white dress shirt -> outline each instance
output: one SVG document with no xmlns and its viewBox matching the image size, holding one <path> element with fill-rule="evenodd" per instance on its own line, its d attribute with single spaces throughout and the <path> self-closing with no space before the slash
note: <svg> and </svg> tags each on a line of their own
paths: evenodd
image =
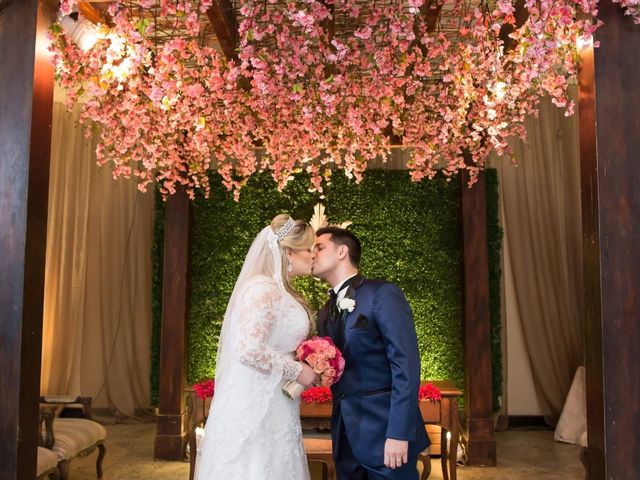
<svg viewBox="0 0 640 480">
<path fill-rule="evenodd" d="M 344 298 L 347 289 L 340 291 L 340 289 L 345 282 L 350 279 L 357 275 L 357 271 L 356 273 L 346 278 L 336 285 L 333 289 L 337 294 L 336 300 L 336 304 L 337 304 Z"/>
</svg>

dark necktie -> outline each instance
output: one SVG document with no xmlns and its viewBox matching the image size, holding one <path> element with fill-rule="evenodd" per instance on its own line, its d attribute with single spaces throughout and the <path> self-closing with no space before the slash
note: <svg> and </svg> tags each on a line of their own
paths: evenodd
<svg viewBox="0 0 640 480">
<path fill-rule="evenodd" d="M 332 288 L 330 291 L 330 316 L 331 322 L 334 326 L 334 342 L 337 348 L 342 351 L 344 347 L 344 312 L 340 311 L 337 305 L 337 298 L 338 294 Z M 341 287 L 341 292 L 343 289 Z"/>
<path fill-rule="evenodd" d="M 329 291 L 329 297 L 330 297 L 329 301 L 328 310 L 328 317 L 331 323 L 334 324 L 338 316 L 337 301 L 337 294 L 332 287 Z"/>
</svg>

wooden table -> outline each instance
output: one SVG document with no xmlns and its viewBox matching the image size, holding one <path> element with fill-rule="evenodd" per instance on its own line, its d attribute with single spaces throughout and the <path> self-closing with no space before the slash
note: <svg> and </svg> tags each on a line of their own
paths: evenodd
<svg viewBox="0 0 640 480">
<path fill-rule="evenodd" d="M 463 393 L 448 381 L 431 381 L 430 383 L 439 388 L 441 392 L 441 400 L 436 402 L 426 401 L 420 401 L 420 408 L 423 418 L 425 424 L 431 424 L 440 426 L 443 431 L 441 438 L 441 462 L 444 480 L 448 480 L 450 475 L 451 480 L 457 480 L 457 452 L 459 432 L 458 405 L 458 399 Z M 447 432 L 451 434 L 450 443 L 450 455 L 447 449 Z M 447 469 L 447 459 L 449 464 Z M 423 384 L 428 382 L 424 381 Z"/>
<path fill-rule="evenodd" d="M 429 382 L 440 389 L 442 397 L 440 401 L 433 402 L 429 401 L 420 401 L 420 408 L 425 424 L 439 425 L 443 430 L 441 437 L 441 457 L 443 476 L 444 480 L 457 480 L 457 451 L 459 432 L 458 407 L 458 399 L 463 393 L 448 381 L 431 381 Z M 307 429 L 312 428 L 329 430 L 329 420 L 331 416 L 332 406 L 331 402 L 323 404 L 312 403 L 308 404 L 302 401 L 300 412 L 303 428 Z M 450 446 L 450 456 L 447 447 L 447 432 L 451 433 Z"/>
</svg>

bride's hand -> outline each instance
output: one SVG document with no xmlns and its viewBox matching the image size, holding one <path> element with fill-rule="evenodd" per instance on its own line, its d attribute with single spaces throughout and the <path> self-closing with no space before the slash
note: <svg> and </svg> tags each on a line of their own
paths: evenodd
<svg viewBox="0 0 640 480">
<path fill-rule="evenodd" d="M 305 362 L 301 362 L 302 366 L 302 371 L 298 376 L 296 380 L 299 383 L 305 386 L 308 386 L 314 383 L 318 380 L 318 376 L 312 368 Z"/>
</svg>

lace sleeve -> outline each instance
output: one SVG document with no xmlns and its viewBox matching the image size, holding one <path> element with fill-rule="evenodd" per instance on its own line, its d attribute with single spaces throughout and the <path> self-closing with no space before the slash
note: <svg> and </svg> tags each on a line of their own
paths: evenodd
<svg viewBox="0 0 640 480">
<path fill-rule="evenodd" d="M 295 380 L 302 370 L 302 365 L 285 354 L 275 351 L 269 346 L 268 342 L 276 322 L 276 315 L 275 310 L 277 299 L 282 295 L 274 283 L 265 281 L 253 284 L 246 292 L 243 299 L 243 308 L 239 320 L 239 328 L 236 346 L 240 362 L 266 374 L 272 373 L 274 369 L 279 369 L 283 378 Z"/>
</svg>

